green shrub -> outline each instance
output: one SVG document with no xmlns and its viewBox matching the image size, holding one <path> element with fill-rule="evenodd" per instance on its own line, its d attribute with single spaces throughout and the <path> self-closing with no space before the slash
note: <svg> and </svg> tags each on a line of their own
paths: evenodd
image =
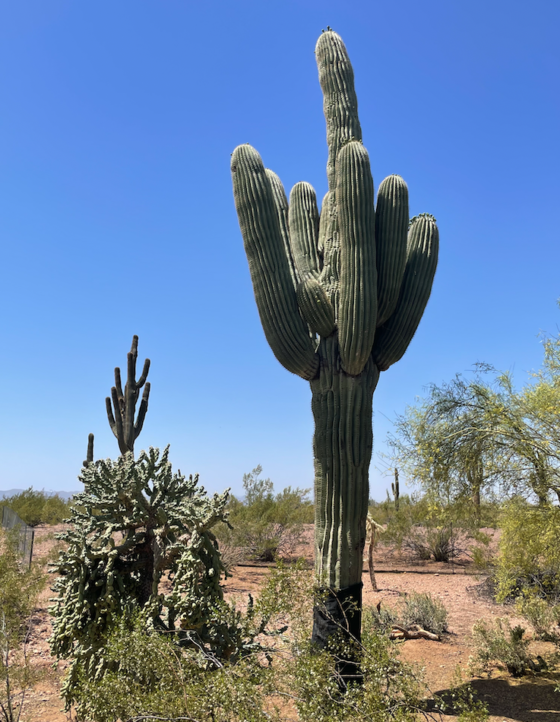
<svg viewBox="0 0 560 722">
<path fill-rule="evenodd" d="M 462 549 L 458 547 L 458 536 L 457 531 L 450 526 L 438 528 L 414 529 L 404 540 L 404 546 L 411 551 L 417 557 L 422 560 L 428 560 L 432 559 L 437 562 L 449 562 L 461 553 Z"/>
<path fill-rule="evenodd" d="M 218 525 L 215 532 L 221 547 L 241 550 L 244 557 L 262 561 L 273 561 L 279 557 L 292 555 L 301 538 L 304 524 L 313 522 L 314 516 L 313 504 L 308 498 L 309 490 L 288 487 L 278 494 L 274 494 L 272 480 L 260 478 L 262 467 L 258 466 L 250 473 L 244 475 L 243 484 L 246 498 L 242 501 L 232 496 L 228 505 L 228 524 Z"/>
<path fill-rule="evenodd" d="M 547 641 L 559 641 L 558 630 L 557 628 L 560 623 L 560 605 L 556 604 L 551 604 L 544 599 L 534 596 L 519 598 L 516 605 L 519 612 L 523 616 L 529 621 L 533 628 L 536 636 Z"/>
<path fill-rule="evenodd" d="M 39 593 L 45 585 L 45 576 L 41 569 L 34 564 L 30 569 L 21 563 L 16 535 L 6 533 L 0 528 L 0 719 L 4 722 L 15 722 L 19 720 L 26 693 L 36 680 L 38 675 L 38 670 L 30 666 L 27 649 L 30 627 L 30 619 Z"/>
<path fill-rule="evenodd" d="M 59 524 L 70 515 L 71 503 L 64 500 L 57 495 L 49 495 L 42 491 L 37 491 L 30 487 L 26 490 L 6 498 L 0 500 L 0 507 L 7 506 L 13 511 L 27 524 L 31 526 L 36 526 L 40 524 Z"/>
<path fill-rule="evenodd" d="M 250 654 L 230 661 L 218 660 L 207 654 L 175 644 L 173 639 L 145 629 L 142 623 L 121 620 L 109 634 L 106 649 L 109 671 L 98 681 L 86 677 L 82 679 L 80 690 L 88 720 L 103 722 L 161 717 L 167 719 L 191 719 L 200 722 L 259 722 L 295 718 L 296 710 L 300 722 L 348 722 L 358 720 L 408 722 L 417 722 L 419 712 L 427 708 L 426 698 L 429 694 L 419 672 L 399 659 L 399 647 L 367 621 L 371 611 L 366 610 L 363 638 L 358 650 L 363 678 L 361 685 L 351 683 L 343 694 L 336 670 L 337 656 L 348 651 L 334 645 L 330 652 L 319 651 L 309 643 L 311 611 L 320 598 L 313 586 L 313 575 L 301 563 L 290 567 L 280 566 L 271 572 L 254 607 L 250 607 L 251 622 L 240 612 L 240 624 L 251 624 L 256 621 L 267 631 L 289 625 L 290 635 L 275 635 L 274 643 L 266 650 L 268 661 L 261 653 Z M 485 719 L 473 699 L 460 707 L 472 715 L 461 719 L 478 720 Z M 264 628 L 262 619 L 269 620 Z"/>
<path fill-rule="evenodd" d="M 503 617 L 495 620 L 496 624 L 492 625 L 480 619 L 473 627 L 473 639 L 475 646 L 475 655 L 470 658 L 469 666 L 471 673 L 478 674 L 487 671 L 493 662 L 506 667 L 507 671 L 513 676 L 518 677 L 524 675 L 526 670 L 534 666 L 528 654 L 528 648 L 529 640 L 524 636 L 525 630 L 519 626 L 511 627 L 509 621 Z"/>
<path fill-rule="evenodd" d="M 505 506 L 501 519 L 502 532 L 496 566 L 497 600 L 501 602 L 525 596 L 536 596 L 551 602 L 560 601 L 560 535 L 557 531 L 560 527 L 560 507 L 549 504 L 533 507 L 517 497 Z"/>
<path fill-rule="evenodd" d="M 438 635 L 449 630 L 447 625 L 448 614 L 446 609 L 442 602 L 436 599 L 428 593 L 417 593 L 413 592 L 407 596 L 400 606 L 400 616 L 403 626 L 408 627 L 414 625 L 418 625 L 423 629 Z"/>
</svg>

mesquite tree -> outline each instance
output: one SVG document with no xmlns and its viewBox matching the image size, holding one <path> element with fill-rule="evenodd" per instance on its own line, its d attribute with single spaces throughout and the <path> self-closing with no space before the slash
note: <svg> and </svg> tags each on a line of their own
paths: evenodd
<svg viewBox="0 0 560 722">
<path fill-rule="evenodd" d="M 327 125 L 328 159 L 328 189 L 319 214 L 314 189 L 306 182 L 297 183 L 291 191 L 289 204 L 279 177 L 264 166 L 258 153 L 248 144 L 235 148 L 231 164 L 235 201 L 260 317 L 267 340 L 278 360 L 290 371 L 310 381 L 315 428 L 314 440 L 315 474 L 315 552 L 317 576 L 330 591 L 327 615 L 316 609 L 313 638 L 321 647 L 346 619 L 342 608 L 348 600 L 361 606 L 362 559 L 365 542 L 369 487 L 368 477 L 372 448 L 372 399 L 380 374 L 403 356 L 417 328 L 430 294 L 438 257 L 438 232 L 434 217 L 424 214 L 409 221 L 407 184 L 398 175 L 389 176 L 380 185 L 375 208 L 372 175 L 358 117 L 353 71 L 342 39 L 330 29 L 317 40 L 316 53 Z M 352 615 L 346 630 L 360 638 L 360 613 Z"/>
</svg>

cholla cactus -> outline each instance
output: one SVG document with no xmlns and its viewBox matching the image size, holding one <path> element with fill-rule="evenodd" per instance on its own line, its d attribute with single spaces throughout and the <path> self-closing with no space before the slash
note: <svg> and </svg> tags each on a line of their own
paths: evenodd
<svg viewBox="0 0 560 722">
<path fill-rule="evenodd" d="M 316 613 L 314 639 L 321 645 L 347 621 L 339 600 L 351 600 L 361 607 L 362 567 L 369 488 L 368 478 L 372 447 L 372 398 L 380 374 L 401 358 L 414 335 L 430 295 L 438 254 L 438 230 L 433 216 L 423 214 L 409 221 L 407 184 L 397 175 L 385 179 L 379 187 L 376 206 L 368 153 L 362 142 L 352 68 L 342 39 L 330 29 L 317 40 L 316 55 L 327 123 L 328 161 L 328 189 L 319 214 L 315 192 L 308 183 L 297 183 L 291 191 L 289 204 L 279 177 L 265 167 L 257 151 L 247 144 L 234 149 L 231 164 L 235 201 L 260 317 L 267 340 L 278 360 L 290 371 L 311 382 L 315 432 L 315 552 L 317 576 L 334 592 L 333 608 L 342 609 L 332 624 Z M 360 637 L 360 619 L 358 613 L 348 627 L 349 634 Z"/>
<path fill-rule="evenodd" d="M 108 626 L 124 612 L 142 611 L 148 624 L 177 636 L 181 646 L 195 645 L 199 649 L 207 648 L 215 658 L 234 657 L 248 640 L 242 640 L 236 627 L 234 610 L 229 610 L 230 625 L 219 612 L 224 603 L 220 580 L 224 570 L 212 528 L 219 521 L 224 521 L 228 492 L 210 497 L 198 485 L 198 476 L 186 478 L 172 471 L 167 448 L 160 454 L 156 448 L 141 453 L 137 461 L 129 451 L 115 461 L 105 460 L 89 463 L 79 476 L 86 490 L 75 496 L 69 530 L 57 536 L 68 546 L 53 566 L 58 576 L 52 589 L 57 593 L 51 612 L 54 618 L 50 643 L 53 656 L 72 660 L 63 692 L 68 702 L 72 701 L 72 691 L 80 675 L 92 676 L 104 673 L 103 642 Z"/>
</svg>

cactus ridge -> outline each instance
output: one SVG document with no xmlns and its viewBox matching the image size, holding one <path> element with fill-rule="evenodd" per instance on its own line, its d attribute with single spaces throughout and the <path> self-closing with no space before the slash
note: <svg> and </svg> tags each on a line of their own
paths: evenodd
<svg viewBox="0 0 560 722">
<path fill-rule="evenodd" d="M 286 256 L 289 266 L 294 289 L 296 289 L 300 280 L 297 270 L 290 243 L 289 224 L 289 205 L 283 185 L 278 175 L 268 168 L 265 171 L 271 183 L 280 231 Z"/>
<path fill-rule="evenodd" d="M 358 376 L 351 376 L 339 371 L 340 352 L 336 335 L 332 335 L 322 343 L 321 372 L 311 383 L 312 392 L 312 409 L 315 422 L 314 447 L 316 483 L 315 488 L 316 573 L 336 589 L 361 581 L 362 567 L 362 553 L 366 535 L 364 509 L 367 509 L 369 491 L 368 474 L 373 442 L 373 436 L 371 423 L 373 394 L 379 378 L 379 372 L 370 358 L 363 373 Z"/>
<path fill-rule="evenodd" d="M 428 214 L 423 214 L 415 218 L 410 228 L 407 249 L 407 259 L 402 286 L 396 308 L 390 319 L 378 329 L 372 354 L 373 359 L 380 371 L 384 371 L 403 356 L 419 324 L 430 295 L 438 259 L 439 241 L 438 229 L 434 218 Z"/>
<path fill-rule="evenodd" d="M 377 326 L 381 326 L 393 313 L 397 303 L 405 269 L 409 219 L 408 187 L 399 175 L 392 175 L 382 181 L 378 190 L 375 221 L 375 229 L 378 295 L 378 309 Z"/>
<path fill-rule="evenodd" d="M 319 218 L 315 191 L 309 183 L 301 182 L 295 185 L 290 193 L 289 212 L 289 218 L 290 240 L 296 267 L 300 278 L 304 279 L 311 275 L 316 279 L 320 271 L 320 263 L 317 248 L 318 244 Z"/>
<path fill-rule="evenodd" d="M 275 356 L 288 370 L 309 380 L 315 376 L 318 366 L 318 360 L 307 328 L 299 313 L 296 295 L 281 234 L 271 181 L 266 173 L 259 154 L 248 145 L 238 146 L 232 156 L 232 171 L 234 187 L 234 195 L 261 322 L 268 342 Z"/>
<path fill-rule="evenodd" d="M 340 306 L 338 322 L 340 350 L 343 369 L 349 374 L 356 375 L 362 371 L 371 352 L 375 334 L 377 307 L 377 292 L 375 250 L 374 189 L 367 150 L 361 143 L 353 142 L 344 146 L 339 153 L 337 165 L 337 199 L 339 211 L 339 226 L 341 250 Z"/>
<path fill-rule="evenodd" d="M 336 186 L 336 164 L 339 151 L 344 143 L 351 139 L 362 140 L 362 133 L 358 115 L 358 103 L 354 85 L 354 72 L 344 43 L 338 34 L 332 31 L 328 31 L 320 36 L 317 42 L 315 51 L 319 73 L 319 79 L 324 97 L 323 104 L 327 127 L 327 141 L 329 152 L 327 171 L 329 190 L 334 190 Z"/>
</svg>

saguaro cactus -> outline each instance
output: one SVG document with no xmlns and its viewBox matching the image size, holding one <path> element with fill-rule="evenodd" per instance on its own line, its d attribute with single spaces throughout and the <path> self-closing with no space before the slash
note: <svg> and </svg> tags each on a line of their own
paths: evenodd
<svg viewBox="0 0 560 722">
<path fill-rule="evenodd" d="M 328 616 L 316 609 L 313 639 L 322 647 L 341 625 L 351 634 L 360 638 L 360 614 L 346 615 L 343 606 L 350 601 L 361 607 L 362 566 L 369 492 L 368 476 L 372 450 L 372 398 L 380 374 L 401 358 L 414 335 L 430 295 L 438 254 L 438 231 L 434 217 L 424 214 L 409 221 L 407 185 L 400 176 L 389 176 L 379 187 L 376 208 L 368 153 L 362 142 L 352 68 L 342 39 L 329 29 L 317 41 L 316 52 L 327 126 L 328 158 L 328 190 L 319 213 L 314 190 L 308 183 L 297 183 L 291 191 L 289 204 L 279 178 L 264 166 L 259 154 L 248 144 L 235 148 L 231 163 L 235 201 L 258 308 L 265 335 L 277 359 L 290 371 L 311 382 L 314 421 L 315 491 L 315 554 L 317 575 L 332 595 L 327 602 Z"/>
<path fill-rule="evenodd" d="M 145 360 L 141 377 L 136 382 L 136 365 L 138 354 L 138 335 L 133 335 L 131 350 L 127 355 L 127 380 L 123 394 L 120 367 L 115 367 L 115 386 L 111 388 L 111 397 L 106 397 L 106 408 L 109 424 L 118 443 L 121 454 L 134 451 L 134 443 L 141 432 L 147 411 L 150 391 L 150 383 L 146 381 L 151 363 L 149 359 Z M 88 439 L 87 456 L 83 463 L 85 469 L 94 459 L 94 434 L 90 433 Z M 136 406 L 140 389 L 145 386 L 137 416 L 135 421 Z"/>
<path fill-rule="evenodd" d="M 396 466 L 394 470 L 394 475 L 395 481 L 391 483 L 392 492 L 394 497 L 394 503 L 395 511 L 398 512 L 399 510 L 400 491 L 399 478 L 398 468 Z"/>
</svg>

